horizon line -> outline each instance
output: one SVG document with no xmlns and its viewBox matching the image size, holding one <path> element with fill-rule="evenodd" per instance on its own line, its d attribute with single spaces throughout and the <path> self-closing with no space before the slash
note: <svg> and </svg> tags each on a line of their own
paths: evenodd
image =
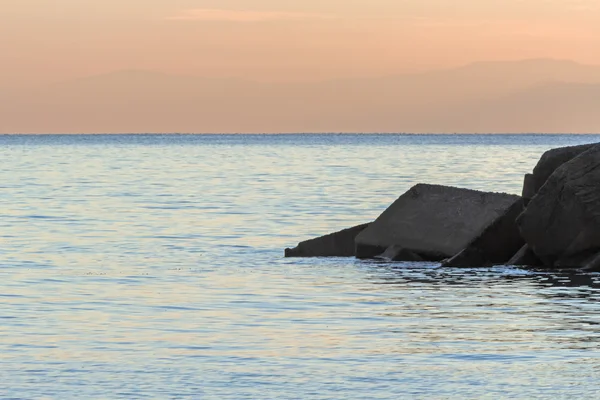
<svg viewBox="0 0 600 400">
<path fill-rule="evenodd" d="M 193 136 L 235 136 L 281 136 L 304 135 L 368 135 L 426 136 L 429 135 L 445 136 L 462 135 L 466 136 L 475 135 L 546 135 L 550 136 L 585 135 L 600 135 L 600 131 L 596 132 L 563 132 L 559 133 L 555 132 L 454 132 L 429 132 L 425 133 L 419 132 L 275 132 L 271 133 L 265 132 L 261 133 L 241 132 L 224 132 L 222 133 L 216 132 L 119 132 L 59 133 L 44 133 L 24 132 L 4 133 L 0 132 L 0 136 L 103 136 L 162 136 L 166 135 Z"/>
</svg>

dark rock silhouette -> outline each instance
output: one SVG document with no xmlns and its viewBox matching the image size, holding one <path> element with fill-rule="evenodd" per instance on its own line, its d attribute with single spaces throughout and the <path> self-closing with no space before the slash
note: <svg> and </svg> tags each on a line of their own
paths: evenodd
<svg viewBox="0 0 600 400">
<path fill-rule="evenodd" d="M 285 257 L 351 257 L 355 255 L 355 237 L 366 228 L 370 224 L 363 224 L 354 227 L 299 243 L 298 246 L 292 249 L 285 249 Z"/>
<path fill-rule="evenodd" d="M 301 243 L 295 249 L 286 249 L 286 257 L 336 256 L 355 256 L 359 258 L 374 258 L 392 261 L 441 261 L 442 266 L 475 268 L 496 265 L 511 265 L 558 269 L 580 269 L 586 271 L 600 271 L 600 143 L 552 149 L 544 153 L 531 174 L 524 175 L 523 196 L 486 192 L 436 185 L 418 184 L 401 196 L 372 223 L 359 226 Z"/>
<path fill-rule="evenodd" d="M 538 258 L 548 267 L 585 267 L 600 250 L 600 145 L 586 145 L 552 150 L 544 154 L 534 174 L 542 178 L 564 159 L 568 160 L 557 167 L 539 190 L 517 221 L 522 235 Z"/>
<path fill-rule="evenodd" d="M 360 258 L 371 258 L 384 252 L 389 246 L 398 245 L 417 254 L 429 261 L 437 261 L 453 256 L 462 250 L 490 224 L 509 209 L 521 197 L 507 194 L 482 192 L 473 190 L 436 185 L 418 184 L 401 196 L 370 225 L 356 237 L 356 256 Z"/>
<path fill-rule="evenodd" d="M 527 189 L 528 198 L 532 198 L 541 188 L 552 174 L 561 166 L 584 152 L 594 146 L 594 144 L 587 144 L 583 145 L 557 148 L 548 151 L 543 154 L 533 171 L 533 178 L 526 178 L 526 181 L 524 185 L 524 191 Z M 524 192 L 524 197 L 527 197 Z"/>
<path fill-rule="evenodd" d="M 448 260 L 442 263 L 443 266 L 454 267 L 482 267 L 502 264 L 509 260 L 525 243 L 521 236 L 516 221 L 517 217 L 523 212 L 525 205 L 523 199 L 517 199 L 506 211 L 488 226 L 462 251 Z"/>
</svg>

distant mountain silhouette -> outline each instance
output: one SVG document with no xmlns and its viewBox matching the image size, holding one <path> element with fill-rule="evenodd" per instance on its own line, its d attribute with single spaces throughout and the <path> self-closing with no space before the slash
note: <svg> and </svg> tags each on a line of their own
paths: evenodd
<svg viewBox="0 0 600 400">
<path fill-rule="evenodd" d="M 370 132 L 600 132 L 600 66 L 587 66 L 568 61 L 542 59 L 510 62 L 478 62 L 460 68 L 378 78 L 336 80 L 308 83 L 262 83 L 233 79 L 214 79 L 180 76 L 144 71 L 120 71 L 17 92 L 0 92 L 0 132 L 52 133 L 107 132 Z"/>
<path fill-rule="evenodd" d="M 600 84 L 570 83 L 559 83 L 539 85 L 517 93 L 465 107 L 455 115 L 448 118 L 447 123 L 442 123 L 439 127 L 452 127 L 452 131 L 469 133 L 476 132 L 489 132 L 493 133 L 512 132 L 547 133 L 600 133 Z"/>
</svg>

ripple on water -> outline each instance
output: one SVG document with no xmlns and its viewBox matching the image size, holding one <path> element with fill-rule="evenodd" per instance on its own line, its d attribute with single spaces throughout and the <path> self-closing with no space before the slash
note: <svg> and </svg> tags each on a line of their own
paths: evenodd
<svg viewBox="0 0 600 400">
<path fill-rule="evenodd" d="M 546 273 L 507 267 L 462 270 L 441 268 L 436 264 L 391 263 L 342 259 L 283 259 L 282 249 L 302 239 L 371 220 L 417 181 L 519 193 L 523 174 L 531 170 L 543 150 L 558 145 L 600 141 L 596 136 L 413 136 L 397 135 L 351 136 L 95 136 L 0 136 L 0 180 L 3 190 L 3 216 L 0 220 L 0 298 L 4 304 L 0 311 L 0 393 L 3 398 L 110 398 L 320 399 L 475 398 L 595 398 L 600 371 L 597 348 L 600 337 L 600 274 Z"/>
</svg>

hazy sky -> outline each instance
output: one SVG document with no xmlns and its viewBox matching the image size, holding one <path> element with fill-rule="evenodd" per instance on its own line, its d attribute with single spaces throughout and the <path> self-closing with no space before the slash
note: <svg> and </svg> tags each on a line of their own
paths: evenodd
<svg viewBox="0 0 600 400">
<path fill-rule="evenodd" d="M 0 7 L 0 86 L 40 83 L 124 69 L 142 69 L 207 76 L 232 76 L 266 80 L 308 80 L 335 77 L 372 76 L 458 65 L 474 61 L 552 57 L 600 65 L 600 0 L 1 0 Z"/>
</svg>

